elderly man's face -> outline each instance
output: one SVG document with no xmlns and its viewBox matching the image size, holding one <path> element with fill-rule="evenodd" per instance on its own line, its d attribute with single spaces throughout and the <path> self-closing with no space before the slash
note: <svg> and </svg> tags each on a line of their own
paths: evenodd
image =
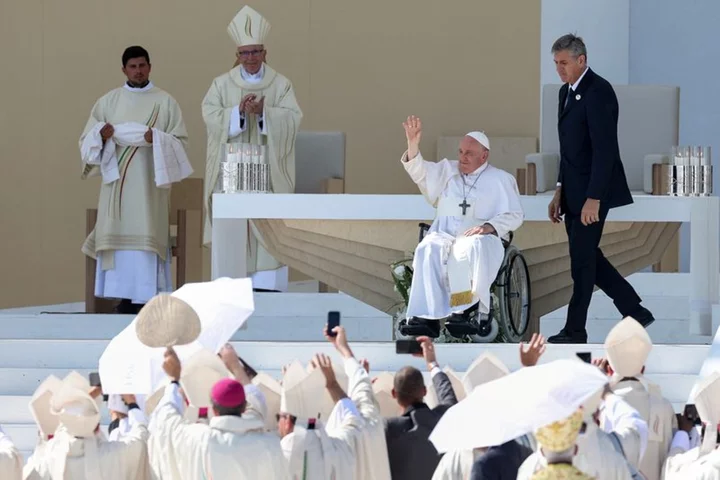
<svg viewBox="0 0 720 480">
<path fill-rule="evenodd" d="M 459 147 L 459 169 L 461 173 L 466 174 L 472 173 L 484 164 L 487 160 L 489 156 L 489 151 L 475 139 L 466 135 L 461 141 Z"/>
<path fill-rule="evenodd" d="M 238 47 L 236 54 L 239 62 L 248 73 L 255 74 L 259 71 L 266 58 L 266 51 L 263 45 L 248 45 L 246 46 Z"/>
<path fill-rule="evenodd" d="M 565 83 L 573 84 L 580 78 L 586 67 L 586 58 L 583 54 L 575 58 L 568 50 L 565 50 L 554 53 L 554 60 L 557 72 L 562 82 Z"/>
</svg>

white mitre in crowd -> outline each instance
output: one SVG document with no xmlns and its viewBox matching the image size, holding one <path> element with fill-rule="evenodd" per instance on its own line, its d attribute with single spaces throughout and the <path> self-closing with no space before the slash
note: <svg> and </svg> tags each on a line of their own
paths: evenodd
<svg viewBox="0 0 720 480">
<path fill-rule="evenodd" d="M 688 479 L 707 480 L 720 480 L 720 452 L 717 448 L 718 424 L 720 424 L 720 372 L 714 372 L 699 383 L 695 390 L 694 402 L 705 429 L 701 446 L 686 450 L 682 448 L 675 448 L 676 443 L 679 447 L 683 442 L 687 448 L 689 444 L 688 433 L 681 431 L 676 433 L 676 437 L 673 442 L 673 449 L 665 464 L 664 471 L 664 480 L 684 480 Z"/>
</svg>

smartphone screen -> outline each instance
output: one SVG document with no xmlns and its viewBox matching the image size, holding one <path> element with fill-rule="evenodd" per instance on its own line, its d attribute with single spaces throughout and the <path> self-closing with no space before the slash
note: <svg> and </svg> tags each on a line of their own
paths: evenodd
<svg viewBox="0 0 720 480">
<path fill-rule="evenodd" d="M 334 328 L 340 325 L 340 312 L 334 311 L 330 311 L 332 312 L 328 312 L 327 323 L 327 327 L 328 335 L 335 338 L 336 334 L 333 331 Z"/>
<path fill-rule="evenodd" d="M 421 345 L 417 340 L 411 339 L 404 339 L 402 340 L 396 340 L 396 354 L 415 354 L 422 353 L 422 349 Z"/>
<path fill-rule="evenodd" d="M 99 373 L 95 372 L 93 372 L 89 374 L 89 382 L 92 387 L 100 387 L 101 385 L 99 374 Z"/>
<path fill-rule="evenodd" d="M 248 376 L 251 380 L 252 379 L 256 376 L 257 376 L 257 371 L 253 368 L 245 361 L 239 356 L 238 357 L 239 361 L 240 361 L 244 368 L 245 372 Z"/>
<path fill-rule="evenodd" d="M 591 352 L 579 352 L 575 354 L 582 360 L 587 363 L 592 363 L 592 356 Z"/>
</svg>

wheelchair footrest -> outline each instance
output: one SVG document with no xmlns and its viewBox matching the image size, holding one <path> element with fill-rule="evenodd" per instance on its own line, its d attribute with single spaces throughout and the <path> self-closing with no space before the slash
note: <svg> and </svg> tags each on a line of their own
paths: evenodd
<svg viewBox="0 0 720 480">
<path fill-rule="evenodd" d="M 401 323 L 398 329 L 403 336 L 427 336 L 433 338 L 438 338 L 440 335 L 440 322 L 436 320 L 411 319 L 412 320 Z"/>
<path fill-rule="evenodd" d="M 446 322 L 445 327 L 449 334 L 455 337 L 462 337 L 468 335 L 477 335 L 479 332 L 479 327 L 477 323 L 467 321 L 465 322 L 459 322 L 456 321 L 452 322 Z"/>
</svg>

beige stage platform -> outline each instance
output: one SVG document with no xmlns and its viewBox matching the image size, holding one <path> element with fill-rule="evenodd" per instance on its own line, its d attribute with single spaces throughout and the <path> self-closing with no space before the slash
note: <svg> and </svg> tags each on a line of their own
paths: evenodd
<svg viewBox="0 0 720 480">
<path fill-rule="evenodd" d="M 244 241 L 247 236 L 247 222 L 241 219 L 252 219 L 264 236 L 269 251 L 285 264 L 380 310 L 392 313 L 400 299 L 394 291 L 389 264 L 410 256 L 418 242 L 418 222 L 432 220 L 435 212 L 420 195 L 286 195 L 216 194 L 214 198 L 213 243 L 213 277 L 227 276 L 240 277 L 245 274 Z M 632 205 L 610 211 L 601 245 L 606 255 L 625 277 L 658 262 L 682 222 L 691 223 L 691 264 L 690 333 L 712 335 L 712 306 L 718 304 L 718 197 L 689 198 L 637 195 Z M 523 253 L 529 266 L 531 283 L 531 318 L 536 319 L 566 304 L 571 296 L 571 277 L 566 234 L 563 225 L 554 225 L 546 220 L 548 196 L 521 196 L 527 221 L 516 234 L 514 243 Z"/>
</svg>

